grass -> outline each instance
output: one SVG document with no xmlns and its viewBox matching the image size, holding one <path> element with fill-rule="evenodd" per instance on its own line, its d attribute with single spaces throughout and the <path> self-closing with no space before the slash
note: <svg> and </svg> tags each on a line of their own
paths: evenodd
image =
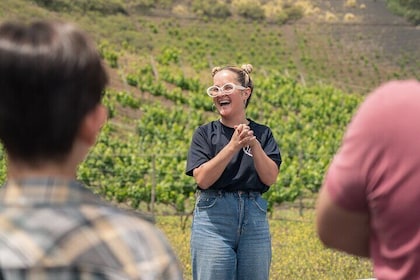
<svg viewBox="0 0 420 280">
<path fill-rule="evenodd" d="M 352 256 L 333 250 L 327 249 L 320 243 L 315 232 L 314 221 L 314 210 L 304 210 L 302 217 L 297 209 L 284 209 L 282 208 L 275 211 L 273 216 L 269 220 L 271 229 L 272 239 L 272 246 L 273 252 L 270 279 L 274 280 L 287 279 L 356 279 L 373 277 L 371 262 L 369 260 Z M 184 233 L 179 226 L 179 218 L 174 216 L 158 216 L 156 220 L 157 226 L 163 230 L 178 255 L 184 270 L 184 276 L 186 280 L 192 279 L 189 248 L 191 219 Z"/>
</svg>

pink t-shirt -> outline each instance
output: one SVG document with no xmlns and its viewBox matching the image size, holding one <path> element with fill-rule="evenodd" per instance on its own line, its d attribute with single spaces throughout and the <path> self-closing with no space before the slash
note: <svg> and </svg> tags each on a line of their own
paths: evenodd
<svg viewBox="0 0 420 280">
<path fill-rule="evenodd" d="M 420 279 L 420 84 L 417 80 L 389 82 L 380 87 L 367 97 L 352 120 L 345 134 L 342 145 L 330 166 L 325 179 L 325 186 L 336 203 L 347 210 L 369 213 L 371 231 L 370 252 L 374 265 L 374 271 L 376 279 Z"/>
</svg>

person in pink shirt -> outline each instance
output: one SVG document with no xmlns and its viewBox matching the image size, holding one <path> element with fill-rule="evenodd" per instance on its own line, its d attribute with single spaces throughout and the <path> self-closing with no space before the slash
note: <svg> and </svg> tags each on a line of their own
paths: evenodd
<svg viewBox="0 0 420 280">
<path fill-rule="evenodd" d="M 340 148 L 329 166 L 318 199 L 316 209 L 316 221 L 317 231 L 321 242 L 328 247 L 340 250 L 350 254 L 371 258 L 374 266 L 374 274 L 377 279 L 420 279 L 420 82 L 413 80 L 387 82 L 371 93 L 361 105 L 348 127 Z"/>
</svg>

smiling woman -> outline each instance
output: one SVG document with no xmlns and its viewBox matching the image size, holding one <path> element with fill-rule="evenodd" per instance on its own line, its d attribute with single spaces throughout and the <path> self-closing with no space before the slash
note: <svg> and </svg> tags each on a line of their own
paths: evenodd
<svg viewBox="0 0 420 280">
<path fill-rule="evenodd" d="M 194 177 L 197 184 L 197 196 L 192 227 L 191 244 L 193 279 L 263 279 L 269 279 L 269 271 L 271 260 L 271 240 L 267 216 L 267 202 L 261 196 L 276 180 L 281 162 L 280 152 L 271 131 L 267 126 L 259 124 L 246 117 L 246 109 L 253 91 L 253 83 L 250 75 L 253 66 L 249 64 L 240 67 L 227 66 L 213 68 L 213 85 L 206 90 L 220 115 L 220 119 L 201 126 L 195 130 L 188 155 L 186 174 Z"/>
</svg>

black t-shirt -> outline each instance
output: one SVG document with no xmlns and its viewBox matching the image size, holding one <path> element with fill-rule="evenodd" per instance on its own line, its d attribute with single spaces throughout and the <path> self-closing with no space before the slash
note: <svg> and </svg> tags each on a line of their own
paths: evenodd
<svg viewBox="0 0 420 280">
<path fill-rule="evenodd" d="M 186 171 L 186 175 L 193 176 L 193 170 L 211 159 L 227 145 L 233 135 L 234 129 L 224 125 L 219 121 L 213 121 L 197 128 L 194 133 L 188 154 Z M 236 191 L 240 190 L 245 191 L 257 191 L 262 193 L 267 191 L 269 187 L 260 180 L 257 174 L 252 157 L 248 155 L 241 149 L 231 160 L 220 177 L 209 189 L 215 190 Z M 280 151 L 269 127 L 257 123 L 251 120 L 249 124 L 251 129 L 267 155 L 280 167 L 281 161 Z"/>
</svg>

